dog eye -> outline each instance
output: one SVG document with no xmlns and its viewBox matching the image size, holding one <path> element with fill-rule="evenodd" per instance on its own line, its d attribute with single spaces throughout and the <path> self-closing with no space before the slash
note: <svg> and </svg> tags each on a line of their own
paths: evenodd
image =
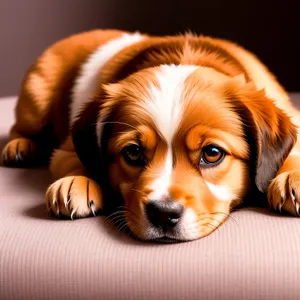
<svg viewBox="0 0 300 300">
<path fill-rule="evenodd" d="M 143 149 L 141 146 L 134 144 L 130 144 L 124 148 L 122 152 L 123 156 L 127 163 L 136 166 L 141 166 L 145 165 L 145 158 L 143 154 Z"/>
<path fill-rule="evenodd" d="M 200 159 L 200 166 L 205 167 L 212 167 L 219 164 L 223 159 L 225 155 L 225 154 L 224 150 L 223 150 L 218 147 L 214 145 L 209 145 L 205 147 L 204 147 L 202 151 L 202 155 Z"/>
</svg>

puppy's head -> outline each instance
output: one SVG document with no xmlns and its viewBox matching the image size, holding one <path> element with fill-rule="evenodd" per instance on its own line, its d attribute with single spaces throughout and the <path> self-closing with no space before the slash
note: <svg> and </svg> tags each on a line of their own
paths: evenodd
<svg viewBox="0 0 300 300">
<path fill-rule="evenodd" d="M 111 187 L 122 195 L 124 202 L 124 212 L 127 225 L 136 236 L 145 240 L 161 239 L 192 240 L 208 235 L 226 220 L 232 208 L 241 203 L 250 188 L 265 192 L 269 183 L 288 154 L 295 140 L 295 129 L 288 117 L 273 104 L 262 91 L 256 91 L 253 85 L 245 83 L 243 76 L 231 78 L 210 68 L 191 66 L 181 66 L 165 65 L 139 71 L 118 83 L 105 86 L 105 91 L 98 99 L 87 106 L 73 128 L 73 138 L 78 155 L 92 176 L 108 180 Z"/>
</svg>

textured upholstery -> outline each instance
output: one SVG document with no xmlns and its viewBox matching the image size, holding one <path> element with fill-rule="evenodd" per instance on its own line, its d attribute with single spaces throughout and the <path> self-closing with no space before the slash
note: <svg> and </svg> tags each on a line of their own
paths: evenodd
<svg viewBox="0 0 300 300">
<path fill-rule="evenodd" d="M 230 219 L 216 231 L 206 238 L 192 242 L 176 244 L 160 244 L 139 242 L 117 231 L 114 227 L 105 226 L 105 217 L 90 218 L 72 221 L 66 220 L 58 220 L 48 215 L 44 205 L 44 192 L 51 179 L 46 169 L 11 169 L 0 167 L 0 299 L 73 299 L 111 299 L 150 300 L 170 299 L 175 300 L 198 299 L 300 299 L 300 219 L 293 217 L 276 215 L 264 209 L 243 209 L 232 214 L 234 220 Z M 14 98 L 0 100 L 0 146 L 4 145 L 9 127 L 13 119 Z"/>
</svg>

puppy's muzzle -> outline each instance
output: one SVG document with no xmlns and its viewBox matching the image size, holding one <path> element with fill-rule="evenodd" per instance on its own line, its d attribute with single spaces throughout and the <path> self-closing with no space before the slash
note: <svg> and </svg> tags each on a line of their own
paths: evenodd
<svg viewBox="0 0 300 300">
<path fill-rule="evenodd" d="M 181 204 L 174 200 L 158 200 L 156 201 L 150 201 L 146 206 L 146 213 L 149 220 L 154 226 L 158 228 L 162 228 L 165 232 L 175 227 L 179 222 L 184 210 L 184 208 Z"/>
</svg>

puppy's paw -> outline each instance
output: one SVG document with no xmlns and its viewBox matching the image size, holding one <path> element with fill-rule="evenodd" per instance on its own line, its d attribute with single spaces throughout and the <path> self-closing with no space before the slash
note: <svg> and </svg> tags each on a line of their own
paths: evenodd
<svg viewBox="0 0 300 300">
<path fill-rule="evenodd" d="M 300 169 L 295 171 L 285 172 L 277 176 L 272 182 L 268 190 L 268 201 L 271 207 L 275 210 L 284 211 L 289 213 L 295 216 L 300 216 Z"/>
<path fill-rule="evenodd" d="M 102 208 L 102 192 L 100 188 L 96 182 L 84 176 L 69 176 L 60 179 L 53 183 L 48 189 L 46 193 L 46 206 L 48 210 L 53 212 L 57 216 L 63 215 L 71 218 L 72 219 L 75 217 L 79 218 L 94 215 Z"/>
<path fill-rule="evenodd" d="M 37 148 L 35 142 L 29 139 L 25 138 L 17 138 L 10 141 L 4 148 L 2 152 L 2 161 L 3 165 L 10 167 L 19 167 L 21 168 L 26 167 L 30 167 L 34 165 L 37 157 Z"/>
</svg>

